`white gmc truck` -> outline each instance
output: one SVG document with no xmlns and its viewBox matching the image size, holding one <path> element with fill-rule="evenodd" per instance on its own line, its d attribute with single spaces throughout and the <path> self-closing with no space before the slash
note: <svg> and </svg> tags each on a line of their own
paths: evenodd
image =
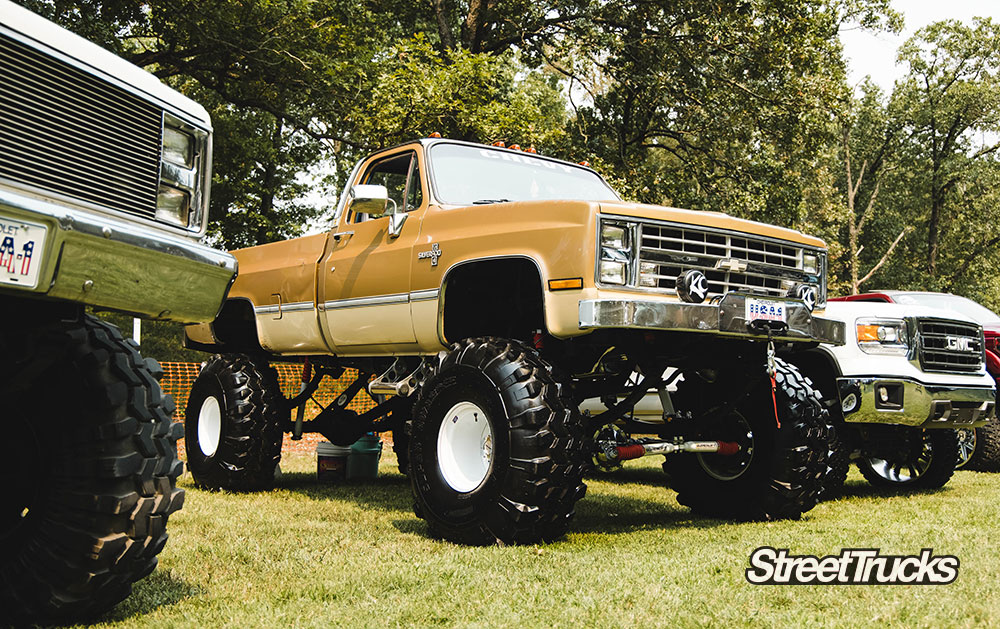
<svg viewBox="0 0 1000 629">
<path fill-rule="evenodd" d="M 835 429 L 826 484 L 827 494 L 835 494 L 843 484 L 850 463 L 856 463 L 863 476 L 874 486 L 922 489 L 940 488 L 950 479 L 961 454 L 961 444 L 954 429 L 983 426 L 995 412 L 995 383 L 985 367 L 983 326 L 957 312 L 902 304 L 830 301 L 826 315 L 846 322 L 846 337 L 844 346 L 823 345 L 791 358 L 829 401 Z"/>
<path fill-rule="evenodd" d="M 823 496 L 835 496 L 843 486 L 850 464 L 855 463 L 864 477 L 875 487 L 906 489 L 936 489 L 948 482 L 967 445 L 961 441 L 957 429 L 983 426 L 995 413 L 995 382 L 985 369 L 983 331 L 981 325 L 957 312 L 917 306 L 881 303 L 828 301 L 825 317 L 845 323 L 845 345 L 820 344 L 812 349 L 784 357 L 810 379 L 829 409 L 833 429 Z M 630 426 L 637 431 L 654 432 L 665 414 L 657 391 L 651 391 L 635 405 Z M 606 406 L 596 399 L 587 400 L 582 408 L 591 413 L 603 411 Z M 597 462 L 608 470 L 618 466 Z"/>
</svg>

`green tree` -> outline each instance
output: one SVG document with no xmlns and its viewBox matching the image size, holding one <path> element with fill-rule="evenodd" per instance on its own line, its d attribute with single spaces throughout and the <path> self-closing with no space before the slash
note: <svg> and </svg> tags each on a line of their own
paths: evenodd
<svg viewBox="0 0 1000 629">
<path fill-rule="evenodd" d="M 955 231 L 964 204 L 968 203 L 966 193 L 985 170 L 976 166 L 992 159 L 1000 145 L 995 138 L 1000 129 L 1000 85 L 997 72 L 1000 67 L 1000 27 L 988 19 L 975 18 L 971 27 L 953 20 L 935 23 L 921 30 L 901 47 L 898 58 L 909 67 L 908 75 L 897 84 L 893 94 L 893 106 L 902 118 L 909 135 L 906 146 L 907 168 L 914 176 L 915 187 L 911 200 L 923 239 L 923 258 L 926 272 L 934 282 L 939 279 L 944 248 L 952 236 L 961 237 L 964 230 Z"/>
<path fill-rule="evenodd" d="M 838 280 L 844 291 L 854 295 L 860 292 L 861 286 L 876 275 L 890 259 L 900 242 L 913 228 L 903 224 L 896 209 L 888 205 L 883 191 L 886 180 L 898 170 L 898 160 L 903 129 L 898 116 L 892 116 L 878 87 L 867 79 L 861 86 L 861 96 L 851 97 L 838 122 L 841 139 L 836 156 L 841 168 L 836 181 L 843 210 L 843 225 L 838 236 L 843 245 L 832 260 L 834 266 L 842 271 Z"/>
</svg>

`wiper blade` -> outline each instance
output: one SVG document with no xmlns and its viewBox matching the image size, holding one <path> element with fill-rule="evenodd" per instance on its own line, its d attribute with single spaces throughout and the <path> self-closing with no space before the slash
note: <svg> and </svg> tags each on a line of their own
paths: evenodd
<svg viewBox="0 0 1000 629">
<path fill-rule="evenodd" d="M 482 199 L 473 201 L 473 204 L 490 204 L 507 202 L 511 199 L 501 198 L 499 199 Z"/>
</svg>

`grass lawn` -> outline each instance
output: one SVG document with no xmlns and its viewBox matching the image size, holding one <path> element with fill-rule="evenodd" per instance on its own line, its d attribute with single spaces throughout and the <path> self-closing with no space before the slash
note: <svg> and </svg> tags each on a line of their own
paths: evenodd
<svg viewBox="0 0 1000 629">
<path fill-rule="evenodd" d="M 392 452 L 387 447 L 377 481 L 331 487 L 317 483 L 313 454 L 289 454 L 282 462 L 283 475 L 272 492 L 242 495 L 194 490 L 188 474 L 182 482 L 188 493 L 184 509 L 170 518 L 169 541 L 155 573 L 137 584 L 131 598 L 100 620 L 102 627 L 428 626 L 523 627 L 782 626 L 1000 626 L 1000 476 L 960 471 L 942 491 L 906 496 L 878 495 L 853 470 L 843 498 L 818 505 L 801 522 L 735 523 L 693 517 L 662 485 L 657 456 L 615 474 L 589 478 L 587 497 L 578 504 L 574 527 L 564 540 L 545 546 L 468 548 L 428 539 L 425 525 L 412 514 L 409 482 L 396 472 Z M 792 554 L 836 555 L 844 547 L 873 547 L 892 554 L 918 554 L 923 547 L 961 558 L 958 580 L 945 586 L 753 586 L 743 579 L 750 552 L 762 545 L 790 548 Z"/>
</svg>

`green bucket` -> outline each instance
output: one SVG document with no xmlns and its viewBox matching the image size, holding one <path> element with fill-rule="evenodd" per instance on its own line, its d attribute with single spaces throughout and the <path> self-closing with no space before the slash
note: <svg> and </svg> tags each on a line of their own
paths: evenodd
<svg viewBox="0 0 1000 629">
<path fill-rule="evenodd" d="M 350 447 L 350 453 L 347 458 L 347 464 L 346 475 L 348 479 L 373 479 L 377 477 L 380 457 L 382 450 L 382 441 L 376 434 L 367 434 L 362 437 Z"/>
</svg>

